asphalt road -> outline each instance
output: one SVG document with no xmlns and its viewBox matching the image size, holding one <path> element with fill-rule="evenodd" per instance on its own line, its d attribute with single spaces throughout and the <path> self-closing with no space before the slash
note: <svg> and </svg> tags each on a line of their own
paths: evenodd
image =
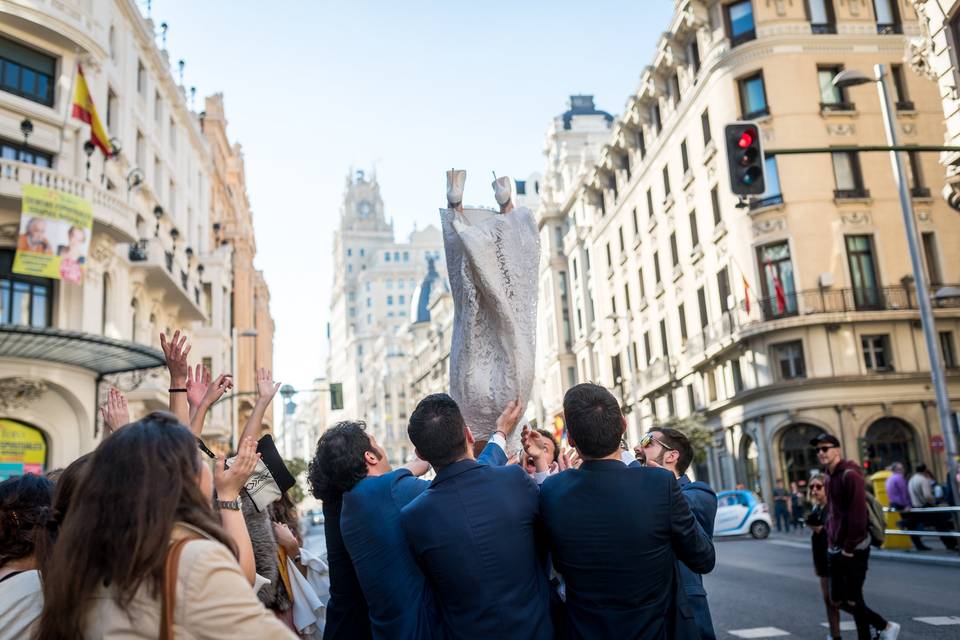
<svg viewBox="0 0 960 640">
<path fill-rule="evenodd" d="M 777 543 L 785 541 L 800 543 L 807 541 L 802 533 L 777 538 L 775 534 L 765 541 L 738 538 L 716 540 L 718 566 L 704 579 L 717 636 L 722 639 L 786 637 L 820 639 L 827 637 L 826 617 L 820 593 L 818 577 L 814 576 L 810 550 Z M 960 567 L 915 564 L 871 557 L 865 589 L 865 600 L 870 607 L 886 618 L 901 623 L 901 639 L 939 638 L 960 638 Z M 841 612 L 842 638 L 856 638 L 852 617 Z M 948 618 L 924 622 L 916 618 Z M 936 625 L 929 622 L 949 623 Z"/>
</svg>

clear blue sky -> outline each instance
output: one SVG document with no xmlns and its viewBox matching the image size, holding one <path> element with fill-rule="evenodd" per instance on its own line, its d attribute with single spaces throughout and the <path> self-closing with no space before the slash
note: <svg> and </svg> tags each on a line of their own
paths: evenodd
<svg viewBox="0 0 960 640">
<path fill-rule="evenodd" d="M 231 139 L 243 145 L 249 194 L 253 206 L 258 248 L 257 266 L 264 271 L 272 293 L 272 312 L 276 322 L 275 366 L 277 379 L 302 387 L 324 373 L 333 234 L 348 168 L 376 168 L 388 217 L 393 217 L 399 237 L 437 220 L 437 209 L 444 199 L 444 170 L 453 165 L 468 170 L 466 201 L 492 204 L 491 170 L 521 178 L 544 167 L 543 140 L 550 119 L 564 110 L 569 94 L 594 93 L 598 107 L 617 115 L 638 84 L 641 70 L 652 61 L 658 36 L 667 28 L 674 4 L 671 0 L 513 2 L 331 1 L 153 0 L 153 19 L 169 23 L 168 44 L 172 63 L 185 58 L 185 85 L 197 87 L 199 96 L 223 91 Z"/>
</svg>

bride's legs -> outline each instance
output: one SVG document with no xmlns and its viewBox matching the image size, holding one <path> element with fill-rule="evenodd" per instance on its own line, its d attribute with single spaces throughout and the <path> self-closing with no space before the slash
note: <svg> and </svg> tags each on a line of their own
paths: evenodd
<svg viewBox="0 0 960 640">
<path fill-rule="evenodd" d="M 463 208 L 462 203 L 466 174 L 465 170 L 458 170 L 452 169 L 446 173 L 447 183 L 447 204 L 449 208 L 462 212 Z"/>
<path fill-rule="evenodd" d="M 495 194 L 495 198 L 500 207 L 500 211 L 503 215 L 513 210 L 514 206 L 512 200 L 512 185 L 509 177 L 504 176 L 495 179 L 492 185 Z"/>
</svg>

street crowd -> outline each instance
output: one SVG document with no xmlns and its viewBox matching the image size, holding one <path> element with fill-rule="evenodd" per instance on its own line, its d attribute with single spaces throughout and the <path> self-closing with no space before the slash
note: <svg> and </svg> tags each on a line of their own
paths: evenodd
<svg viewBox="0 0 960 640">
<path fill-rule="evenodd" d="M 585 382 L 567 390 L 563 404 L 568 450 L 547 433 L 520 426 L 524 403 L 519 397 L 503 409 L 488 441 L 476 441 L 457 404 L 447 393 L 423 397 L 409 418 L 408 435 L 419 459 L 395 470 L 382 447 L 359 420 L 336 423 L 321 435 L 307 476 L 314 495 L 323 502 L 327 555 L 322 559 L 303 547 L 295 507 L 285 493 L 293 483 L 268 435 L 255 442 L 263 417 L 279 387 L 268 370 L 257 370 L 257 405 L 240 433 L 237 455 L 217 458 L 202 442 L 202 431 L 208 409 L 234 386 L 230 377 L 189 366 L 187 338 L 179 333 L 160 337 L 170 376 L 170 409 L 131 421 L 123 394 L 113 389 L 101 410 L 106 433 L 98 448 L 59 471 L 11 478 L 0 484 L 0 639 L 155 638 L 545 638 L 715 638 L 703 577 L 716 562 L 712 533 L 718 498 L 708 485 L 685 476 L 695 454 L 688 438 L 679 430 L 660 426 L 644 435 L 631 452 L 625 442 L 626 422 L 616 398 L 603 387 Z M 883 542 L 883 529 L 859 465 L 843 458 L 839 440 L 824 433 L 811 442 L 824 471 L 809 480 L 811 511 L 804 520 L 813 532 L 814 559 L 834 638 L 839 638 L 839 609 L 854 615 L 858 638 L 896 639 L 900 628 L 865 605 L 863 591 L 871 547 Z"/>
</svg>

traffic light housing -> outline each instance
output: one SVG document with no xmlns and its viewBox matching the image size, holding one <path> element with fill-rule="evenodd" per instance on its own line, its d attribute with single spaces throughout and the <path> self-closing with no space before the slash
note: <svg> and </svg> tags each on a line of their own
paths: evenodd
<svg viewBox="0 0 960 640">
<path fill-rule="evenodd" d="M 732 193 L 739 196 L 754 195 L 760 195 L 765 192 L 764 159 L 760 136 L 760 130 L 757 124 L 750 122 L 736 122 L 725 126 L 725 135 L 729 173 Z"/>
<path fill-rule="evenodd" d="M 871 473 L 875 470 L 873 466 L 874 450 L 872 445 L 865 437 L 859 437 L 857 440 L 859 457 L 863 468 L 866 473 Z"/>
</svg>

